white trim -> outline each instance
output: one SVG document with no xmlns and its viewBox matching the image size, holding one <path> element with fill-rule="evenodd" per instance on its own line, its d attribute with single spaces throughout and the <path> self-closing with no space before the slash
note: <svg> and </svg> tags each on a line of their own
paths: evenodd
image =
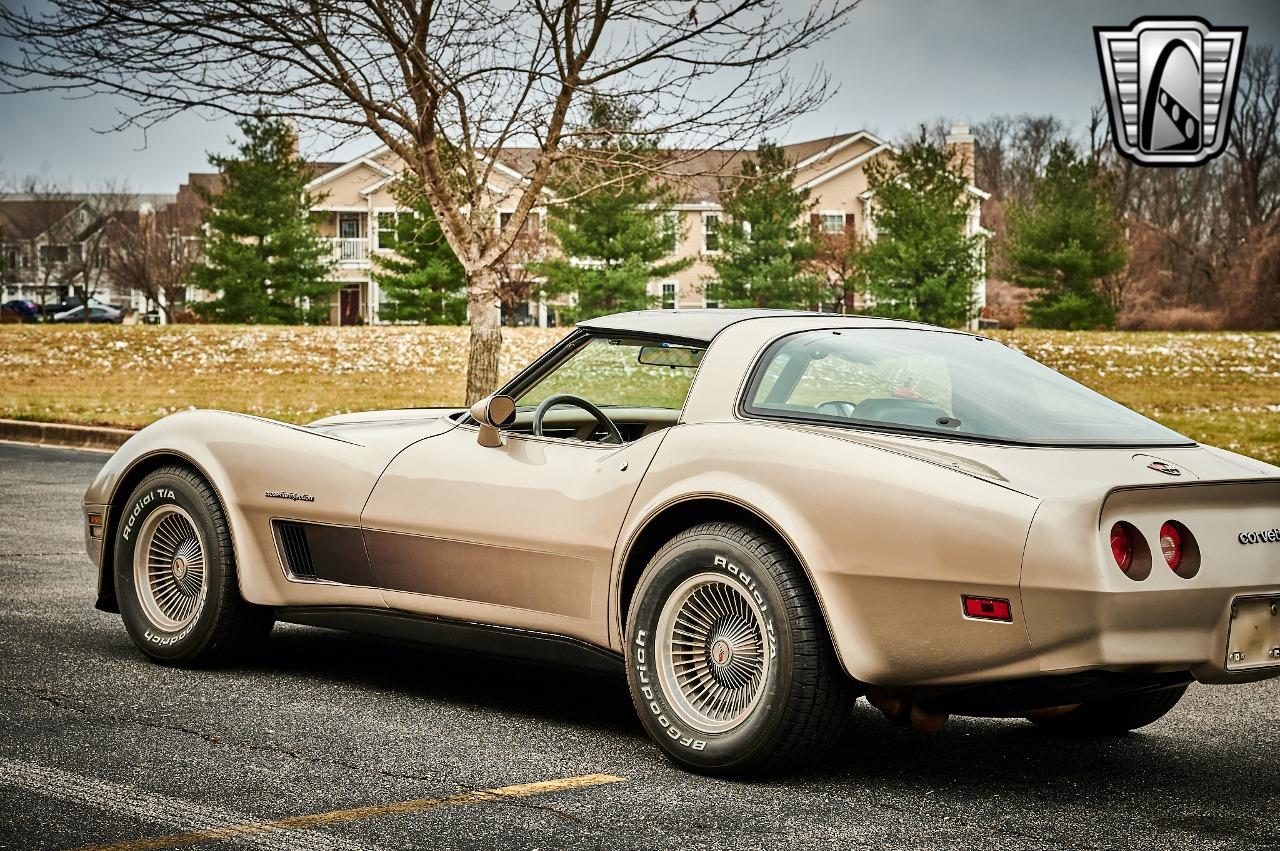
<svg viewBox="0 0 1280 851">
<path fill-rule="evenodd" d="M 373 194 L 388 184 L 392 182 L 403 178 L 404 170 L 402 170 L 380 179 L 360 189 L 359 194 L 366 196 Z"/>
<path fill-rule="evenodd" d="M 477 152 L 474 154 L 477 158 L 491 163 L 494 169 L 524 185 L 530 183 L 529 178 L 512 168 L 504 164 L 496 157 L 490 157 Z M 551 189 L 544 185 L 539 192 L 547 195 L 553 199 L 558 197 Z"/>
<path fill-rule="evenodd" d="M 970 184 L 965 187 L 967 192 L 976 196 L 982 200 L 986 200 L 991 197 L 990 193 L 983 190 L 972 184 Z"/>
<path fill-rule="evenodd" d="M 718 212 L 722 211 L 722 205 L 717 202 L 711 202 L 697 202 L 679 203 L 666 206 L 665 209 L 673 211 L 691 211 L 695 212 L 699 211 Z M 656 208 L 657 205 L 650 205 Z"/>
<path fill-rule="evenodd" d="M 870 159 L 893 148 L 886 143 L 882 143 L 858 156 L 846 161 L 840 165 L 826 171 L 800 185 L 797 189 L 811 189 L 860 165 Z"/>
<path fill-rule="evenodd" d="M 395 173 L 366 156 L 352 160 L 315 178 L 305 185 L 304 189 L 310 189 L 323 184 L 337 177 L 347 173 L 363 165 L 386 176 L 390 176 Z"/>
<path fill-rule="evenodd" d="M 860 141 L 866 140 L 872 142 L 874 147 L 880 147 L 889 144 L 885 141 L 866 131 L 857 131 L 848 138 L 826 148 L 797 163 L 792 167 L 792 171 L 800 171 Z"/>
</svg>

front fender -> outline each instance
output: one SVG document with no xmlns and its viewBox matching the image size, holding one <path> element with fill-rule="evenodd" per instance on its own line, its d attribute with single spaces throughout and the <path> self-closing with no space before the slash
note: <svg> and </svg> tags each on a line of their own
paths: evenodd
<svg viewBox="0 0 1280 851">
<path fill-rule="evenodd" d="M 263 605 L 383 605 L 377 589 L 288 581 L 278 556 L 270 521 L 279 518 L 357 527 L 360 510 L 386 464 L 406 442 L 405 436 L 366 445 L 306 428 L 250 416 L 218 411 L 192 411 L 172 415 L 139 431 L 112 455 L 85 493 L 85 506 L 106 506 L 106 528 L 98 561 L 101 593 L 110 589 L 113 543 L 118 521 L 131 490 L 151 470 L 175 461 L 195 468 L 211 485 L 220 499 L 228 521 L 236 554 L 240 592 L 247 601 Z M 269 493 L 313 496 L 313 502 L 269 497 Z"/>
</svg>

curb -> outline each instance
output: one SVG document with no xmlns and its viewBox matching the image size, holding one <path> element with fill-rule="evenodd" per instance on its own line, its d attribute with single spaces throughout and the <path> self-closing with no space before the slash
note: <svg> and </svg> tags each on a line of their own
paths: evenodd
<svg viewBox="0 0 1280 851">
<path fill-rule="evenodd" d="M 59 423 L 0 419 L 0 440 L 34 444 L 86 449 L 107 450 L 113 451 L 137 432 L 125 429 L 88 426 Z"/>
</svg>

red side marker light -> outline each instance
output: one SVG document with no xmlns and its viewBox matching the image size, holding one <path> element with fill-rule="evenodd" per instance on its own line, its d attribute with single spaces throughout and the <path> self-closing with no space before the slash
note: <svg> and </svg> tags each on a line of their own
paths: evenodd
<svg viewBox="0 0 1280 851">
<path fill-rule="evenodd" d="M 979 597 L 962 595 L 963 608 L 965 617 L 973 619 L 986 620 L 1010 623 L 1012 619 L 1012 612 L 1009 600 L 1000 598 Z"/>
</svg>

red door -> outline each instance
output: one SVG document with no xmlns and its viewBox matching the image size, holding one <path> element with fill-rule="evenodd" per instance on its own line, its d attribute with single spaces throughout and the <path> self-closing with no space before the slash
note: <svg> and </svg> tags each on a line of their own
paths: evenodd
<svg viewBox="0 0 1280 851">
<path fill-rule="evenodd" d="M 360 286 L 348 286 L 340 291 L 339 324 L 344 326 L 357 324 L 360 314 Z"/>
</svg>

